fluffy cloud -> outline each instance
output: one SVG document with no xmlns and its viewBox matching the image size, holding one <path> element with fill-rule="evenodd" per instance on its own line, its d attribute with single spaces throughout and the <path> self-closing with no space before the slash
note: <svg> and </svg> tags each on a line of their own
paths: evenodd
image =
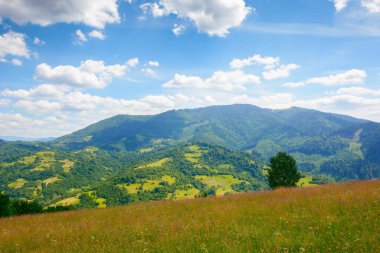
<svg viewBox="0 0 380 253">
<path fill-rule="evenodd" d="M 30 56 L 30 52 L 26 44 L 25 39 L 25 35 L 20 33 L 13 32 L 9 32 L 2 35 L 0 35 L 0 59 L 4 59 L 7 55 L 22 57 L 29 58 Z"/>
<path fill-rule="evenodd" d="M 267 80 L 272 80 L 280 78 L 285 78 L 290 76 L 291 72 L 299 68 L 300 66 L 296 64 L 290 64 L 286 65 L 282 65 L 276 69 L 270 69 L 261 73 L 263 74 L 263 78 Z"/>
<path fill-rule="evenodd" d="M 22 61 L 21 61 L 18 59 L 12 59 L 11 62 L 13 65 L 20 66 L 22 65 Z"/>
<path fill-rule="evenodd" d="M 44 26 L 62 22 L 67 23 L 82 23 L 86 25 L 102 29 L 107 24 L 117 23 L 120 22 L 117 0 L 67 0 L 63 1 L 55 0 L 40 0 L 36 1 L 24 0 L 11 1 L 7 0 L 0 0 L 0 17 L 9 18 L 13 21 L 18 24 L 32 23 Z"/>
<path fill-rule="evenodd" d="M 130 67 L 133 68 L 137 66 L 140 62 L 138 58 L 132 58 L 128 60 L 126 64 Z"/>
<path fill-rule="evenodd" d="M 260 84 L 260 78 L 254 75 L 247 74 L 239 70 L 237 70 L 228 72 L 220 71 L 215 72 L 212 76 L 206 79 L 196 76 L 188 76 L 184 75 L 176 74 L 173 79 L 163 84 L 163 87 L 168 88 L 185 88 L 208 89 L 217 89 L 227 91 L 242 90 L 246 90 L 246 85 L 253 84 Z"/>
<path fill-rule="evenodd" d="M 282 87 L 291 88 L 295 88 L 304 87 L 305 85 L 305 83 L 303 82 L 288 82 L 283 84 L 282 83 Z"/>
<path fill-rule="evenodd" d="M 145 114 L 155 114 L 177 108 L 191 108 L 194 104 L 203 105 L 207 103 L 204 98 L 193 97 L 181 94 L 169 95 L 151 95 L 137 99 L 131 99 L 131 100 L 97 96 L 73 90 L 68 87 L 56 85 L 43 84 L 28 90 L 24 89 L 20 90 L 2 90 L 1 95 L 7 98 L 0 100 L 0 105 L 10 106 L 18 112 L 15 114 L 4 114 L 0 113 L 0 130 L 3 135 L 30 136 L 36 137 L 47 136 L 58 136 L 77 130 L 100 120 L 119 114 L 129 114 L 134 115 Z M 34 116 L 29 118 L 24 115 L 24 113 Z"/>
<path fill-rule="evenodd" d="M 40 64 L 36 67 L 35 76 L 35 80 L 45 81 L 54 83 L 71 85 L 71 86 L 79 88 L 104 88 L 111 82 L 114 77 L 120 77 L 124 76 L 127 66 L 123 65 L 105 65 L 104 61 L 87 60 L 82 62 L 79 67 L 69 66 L 71 65 L 63 66 L 52 67 L 44 63 Z"/>
<path fill-rule="evenodd" d="M 10 101 L 9 99 L 0 99 L 0 106 L 5 106 L 9 105 Z"/>
<path fill-rule="evenodd" d="M 56 102 L 51 102 L 47 100 L 38 100 L 34 101 L 26 100 L 20 100 L 14 104 L 14 107 L 25 111 L 32 114 L 39 115 L 48 113 L 52 111 L 57 111 L 62 109 L 62 105 L 60 103 Z"/>
<path fill-rule="evenodd" d="M 380 13 L 380 0 L 362 0 L 361 3 L 361 5 L 365 8 L 371 13 Z"/>
<path fill-rule="evenodd" d="M 159 67 L 160 65 L 161 64 L 157 61 L 150 61 L 146 64 L 153 67 Z"/>
<path fill-rule="evenodd" d="M 83 42 L 87 42 L 88 40 L 87 36 L 79 29 L 77 31 L 76 29 L 75 36 L 76 34 L 76 39 L 79 43 Z"/>
<path fill-rule="evenodd" d="M 156 71 L 154 69 L 150 68 L 142 68 L 141 71 L 142 72 L 151 77 L 157 77 Z"/>
<path fill-rule="evenodd" d="M 333 0 L 334 4 L 335 7 L 337 12 L 339 12 L 343 10 L 343 9 L 347 7 L 348 1 L 349 0 Z"/>
<path fill-rule="evenodd" d="M 93 38 L 95 38 L 101 40 L 105 40 L 105 36 L 102 32 L 97 30 L 92 30 L 94 31 L 91 31 L 88 35 Z"/>
<path fill-rule="evenodd" d="M 46 42 L 42 40 L 41 40 L 37 37 L 35 37 L 33 41 L 34 46 L 35 45 L 42 46 L 46 44 Z"/>
<path fill-rule="evenodd" d="M 375 90 L 362 87 L 351 87 L 347 88 L 342 88 L 337 91 L 337 94 L 344 94 L 360 96 L 371 96 L 369 97 L 375 96 L 379 96 L 380 98 L 380 90 Z"/>
<path fill-rule="evenodd" d="M 177 37 L 181 35 L 185 32 L 186 28 L 186 27 L 182 25 L 174 24 L 172 31 L 175 36 L 177 36 Z"/>
<path fill-rule="evenodd" d="M 31 136 L 35 137 L 48 136 L 58 136 L 84 127 L 97 121 L 118 114 L 129 114 L 133 115 L 146 114 L 155 114 L 172 109 L 191 108 L 213 105 L 241 103 L 246 103 L 273 109 L 282 109 L 297 106 L 331 112 L 347 114 L 347 111 L 353 116 L 380 121 L 380 91 L 361 87 L 354 87 L 342 88 L 335 92 L 322 97 L 318 97 L 307 100 L 299 100 L 292 93 L 252 94 L 233 93 L 215 89 L 212 94 L 207 90 L 189 90 L 186 94 L 162 95 L 151 95 L 137 99 L 128 100 L 97 96 L 73 90 L 67 87 L 44 84 L 29 90 L 5 90 L 0 94 L 6 97 L 6 106 L 10 106 L 21 111 L 14 114 L 0 114 L 0 131 L 5 135 Z M 188 78 L 189 84 L 205 81 L 198 77 Z M 23 112 L 37 116 L 33 119 L 23 116 Z"/>
<path fill-rule="evenodd" d="M 224 36 L 229 33 L 229 29 L 240 26 L 241 24 L 252 10 L 250 7 L 247 7 L 244 0 L 231 0 L 227 1 L 223 0 L 211 0 L 207 1 L 201 0 L 194 0 L 190 1 L 186 0 L 160 0 L 159 3 L 148 3 L 141 5 L 141 9 L 146 13 L 150 13 L 155 17 L 161 17 L 166 15 L 173 14 L 182 19 L 187 19 L 193 22 L 197 27 L 199 31 L 208 33 L 211 36 Z"/>
<path fill-rule="evenodd" d="M 50 99 L 57 100 L 61 100 L 63 97 L 65 92 L 69 91 L 71 89 L 70 88 L 66 86 L 56 85 L 47 84 L 43 84 L 28 90 L 23 89 L 15 90 L 6 89 L 1 92 L 1 95 L 8 97 L 15 98 L 24 99 L 41 100 Z"/>
<path fill-rule="evenodd" d="M 280 59 L 279 57 L 273 58 L 275 57 L 263 57 L 260 55 L 255 55 L 244 59 L 233 59 L 230 63 L 230 67 L 233 69 L 238 69 L 243 68 L 247 66 L 250 66 L 254 64 L 264 65 L 268 68 L 272 68 L 280 64 Z"/>
<path fill-rule="evenodd" d="M 334 75 L 325 76 L 321 77 L 315 77 L 310 79 L 306 81 L 306 83 L 311 84 L 318 84 L 326 86 L 348 85 L 351 85 L 362 84 L 364 80 L 367 76 L 367 74 L 365 71 L 356 69 L 351 69 L 351 70 L 341 73 Z"/>
</svg>

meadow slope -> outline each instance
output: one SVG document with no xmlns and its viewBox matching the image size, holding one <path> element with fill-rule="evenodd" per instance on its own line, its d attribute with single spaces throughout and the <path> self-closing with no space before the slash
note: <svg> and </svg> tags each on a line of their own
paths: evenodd
<svg viewBox="0 0 380 253">
<path fill-rule="evenodd" d="M 147 203 L 115 208 L 86 210 L 0 219 L 0 252 L 380 252 L 380 180 L 372 180 L 314 187 L 309 188 L 283 189 L 272 191 L 230 195 L 222 197 L 177 201 L 167 201 Z"/>
</svg>

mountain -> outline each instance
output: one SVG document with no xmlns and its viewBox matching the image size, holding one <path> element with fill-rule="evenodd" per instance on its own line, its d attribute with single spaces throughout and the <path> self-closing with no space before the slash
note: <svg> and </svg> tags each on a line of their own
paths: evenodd
<svg viewBox="0 0 380 253">
<path fill-rule="evenodd" d="M 56 138 L 55 137 L 41 138 L 32 138 L 26 137 L 8 136 L 0 136 L 0 140 L 9 141 L 30 141 L 43 142 L 47 142 L 52 141 Z"/>
<path fill-rule="evenodd" d="M 233 150 L 241 150 L 250 151 L 256 154 L 265 162 L 279 151 L 285 151 L 290 153 L 295 157 L 302 171 L 326 174 L 338 179 L 363 179 L 380 177 L 379 149 L 380 135 L 380 124 L 347 116 L 294 107 L 286 110 L 275 110 L 265 109 L 250 105 L 232 105 L 228 106 L 217 106 L 188 110 L 174 110 L 152 116 L 137 116 L 121 115 L 101 121 L 84 129 L 56 139 L 52 143 L 53 147 L 68 150 L 76 150 L 91 146 L 107 150 L 117 150 L 132 151 L 165 145 L 172 145 L 191 141 L 207 143 L 224 147 Z"/>
</svg>

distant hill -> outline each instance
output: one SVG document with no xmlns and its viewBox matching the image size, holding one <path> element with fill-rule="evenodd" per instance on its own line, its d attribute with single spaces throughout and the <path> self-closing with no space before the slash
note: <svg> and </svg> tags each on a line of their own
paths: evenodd
<svg viewBox="0 0 380 253">
<path fill-rule="evenodd" d="M 46 142 L 52 141 L 56 138 L 55 137 L 41 138 L 30 138 L 26 137 L 8 136 L 0 136 L 0 140 L 9 141 L 29 141 Z"/>
<path fill-rule="evenodd" d="M 136 116 L 120 115 L 99 122 L 69 135 L 58 138 L 52 142 L 53 146 L 65 150 L 76 150 L 91 146 L 107 150 L 119 150 L 130 151 L 162 145 L 171 145 L 193 141 L 207 143 L 224 147 L 234 150 L 246 150 L 254 152 L 265 162 L 279 151 L 285 151 L 291 153 L 297 160 L 301 169 L 306 172 L 327 174 L 338 179 L 363 179 L 380 177 L 380 148 L 380 124 L 347 116 L 294 107 L 286 110 L 275 110 L 265 109 L 250 105 L 231 105 L 229 106 L 217 106 L 188 110 L 173 110 L 153 116 Z"/>
<path fill-rule="evenodd" d="M 97 207 L 114 206 L 152 200 L 176 199 L 185 199 L 208 195 L 221 195 L 238 192 L 268 189 L 263 164 L 254 155 L 205 144 L 188 144 L 150 149 L 144 149 L 134 152 L 111 153 L 94 147 L 88 147 L 83 150 L 72 152 L 53 150 L 46 146 L 31 148 L 26 152 L 22 152 L 23 148 L 20 144 L 9 143 L 0 145 L 0 151 L 5 149 L 17 151 L 18 156 L 6 156 L 6 151 L 3 152 L 4 156 L 0 161 L 0 191 L 5 191 L 12 197 L 19 198 L 36 199 L 45 205 L 78 205 L 78 207 Z M 305 183 L 310 183 L 311 178 Z"/>
</svg>

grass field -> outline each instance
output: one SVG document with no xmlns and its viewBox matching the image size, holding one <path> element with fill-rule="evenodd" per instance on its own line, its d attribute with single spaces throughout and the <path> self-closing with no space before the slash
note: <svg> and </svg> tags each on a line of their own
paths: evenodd
<svg viewBox="0 0 380 253">
<path fill-rule="evenodd" d="M 0 252 L 356 252 L 380 252 L 380 179 L 371 181 L 355 182 L 306 188 L 288 189 L 256 193 L 238 194 L 221 197 L 178 201 L 167 201 L 148 203 L 116 208 L 84 210 L 59 213 L 6 218 L 0 220 Z"/>
</svg>

